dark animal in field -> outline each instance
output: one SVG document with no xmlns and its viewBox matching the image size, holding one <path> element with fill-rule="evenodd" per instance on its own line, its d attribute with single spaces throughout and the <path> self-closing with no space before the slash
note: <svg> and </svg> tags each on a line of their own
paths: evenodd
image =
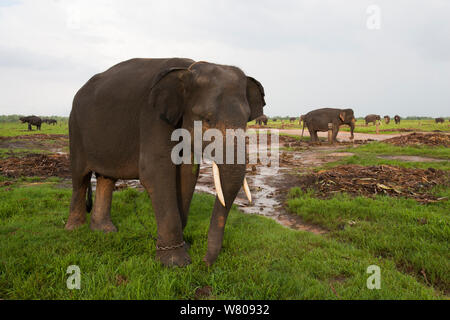
<svg viewBox="0 0 450 320">
<path fill-rule="evenodd" d="M 435 123 L 444 123 L 445 119 L 444 121 L 444 118 L 440 117 L 441 118 L 435 118 Z"/>
<path fill-rule="evenodd" d="M 367 127 L 368 123 L 372 122 L 373 124 L 374 125 L 375 125 L 377 120 L 378 122 L 381 118 L 380 115 L 372 114 L 370 114 L 365 117 L 365 123 Z"/>
<path fill-rule="evenodd" d="M 32 131 L 32 124 L 34 127 L 35 125 L 37 130 L 41 130 L 42 119 L 40 117 L 34 116 L 29 116 L 25 117 L 20 117 L 19 120 L 23 123 L 28 123 L 28 130 L 31 131 Z"/>
<path fill-rule="evenodd" d="M 290 117 L 289 120 L 291 123 L 296 121 L 296 117 Z"/>
<path fill-rule="evenodd" d="M 395 124 L 400 124 L 401 118 L 399 115 L 395 115 L 394 118 Z"/>
<path fill-rule="evenodd" d="M 388 115 L 385 115 L 384 118 L 386 124 L 389 124 L 391 119 L 390 118 Z"/>
<path fill-rule="evenodd" d="M 50 125 L 51 123 L 51 125 L 55 125 L 57 124 L 57 120 L 53 119 L 44 119 L 42 122 L 46 123 Z"/>
<path fill-rule="evenodd" d="M 267 125 L 268 121 L 268 119 L 266 115 L 263 115 L 259 116 L 259 117 L 255 119 L 257 125 L 263 125 L 261 124 Z"/>
<path fill-rule="evenodd" d="M 339 127 L 342 125 L 349 125 L 351 130 L 351 139 L 355 138 L 353 134 L 356 120 L 354 116 L 354 111 L 351 109 L 322 108 L 322 109 L 313 110 L 305 115 L 303 124 L 302 135 L 306 124 L 311 137 L 311 142 L 319 142 L 319 139 L 317 133 L 319 131 L 323 132 L 328 130 L 328 124 L 331 123 L 332 125 L 332 142 L 337 142 L 336 138 L 339 131 Z"/>
<path fill-rule="evenodd" d="M 182 58 L 160 59 L 142 59 L 138 58 L 122 62 L 91 78 L 75 95 L 69 119 L 70 154 L 73 190 L 69 216 L 65 229 L 74 229 L 85 223 L 87 210 L 91 209 L 92 201 L 89 195 L 91 174 L 95 172 L 97 179 L 96 195 L 90 222 L 90 229 L 108 232 L 116 231 L 110 216 L 112 193 L 117 179 L 139 179 L 150 196 L 157 223 L 156 257 L 166 266 L 183 266 L 190 263 L 188 248 L 183 239 L 183 231 L 186 225 L 191 201 L 199 173 L 199 164 L 174 164 L 171 157 L 173 149 L 180 141 L 172 141 L 171 136 L 175 129 L 182 128 L 191 134 L 193 144 L 194 121 L 202 121 L 204 129 L 214 128 L 223 133 L 225 146 L 226 129 L 246 129 L 247 122 L 255 119 L 263 114 L 264 98 L 264 89 L 258 81 L 245 75 L 239 68 Z M 204 260 L 208 266 L 214 263 L 221 250 L 227 216 L 237 194 L 243 185 L 248 197 L 249 193 L 245 178 L 246 164 L 213 164 L 214 179 L 217 193 L 209 227 L 207 252 Z M 89 199 L 86 203 L 86 191 Z"/>
</svg>

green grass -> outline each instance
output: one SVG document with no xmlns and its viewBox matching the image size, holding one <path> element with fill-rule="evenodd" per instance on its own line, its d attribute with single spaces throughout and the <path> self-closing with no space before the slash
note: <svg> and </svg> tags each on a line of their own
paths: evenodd
<svg viewBox="0 0 450 320">
<path fill-rule="evenodd" d="M 436 158 L 445 159 L 450 160 L 450 148 L 443 146 L 425 146 L 421 145 L 405 146 L 398 146 L 387 143 L 379 142 L 372 142 L 368 144 L 362 145 L 356 148 L 350 148 L 343 151 L 361 154 L 393 155 L 403 155 L 418 156 Z"/>
<path fill-rule="evenodd" d="M 450 286 L 450 246 L 450 203 L 446 201 L 426 205 L 422 205 L 411 199 L 396 199 L 385 196 L 379 196 L 374 199 L 362 197 L 352 198 L 342 193 L 328 200 L 316 199 L 312 192 L 303 192 L 298 188 L 292 188 L 288 205 L 289 211 L 299 215 L 306 221 L 323 226 L 331 231 L 330 237 L 336 240 L 348 243 L 377 257 L 387 258 L 393 260 L 399 269 L 414 275 L 421 283 L 426 281 L 421 273 L 423 269 L 429 282 L 435 286 L 448 293 Z M 450 188 L 442 188 L 438 191 L 441 196 L 450 196 Z"/>
<path fill-rule="evenodd" d="M 68 213 L 71 191 L 60 187 L 58 178 L 42 184 L 29 185 L 26 181 L 0 188 L 0 299 L 194 299 L 196 289 L 208 285 L 213 288 L 211 299 L 338 299 L 331 288 L 343 299 L 436 299 L 445 297 L 416 277 L 400 272 L 392 258 L 380 257 L 377 251 L 369 252 L 358 243 L 342 243 L 334 239 L 305 232 L 289 230 L 266 218 L 253 215 L 246 215 L 233 208 L 225 232 L 224 247 L 216 263 L 211 267 L 206 267 L 202 261 L 206 248 L 208 226 L 214 199 L 211 195 L 195 194 L 191 208 L 190 218 L 185 234 L 186 240 L 192 244 L 190 251 L 193 263 L 185 268 L 165 268 L 155 260 L 155 244 L 150 235 L 156 235 L 156 226 L 150 203 L 145 193 L 130 189 L 114 193 L 112 209 L 112 219 L 120 231 L 111 235 L 90 231 L 87 225 L 73 232 L 63 230 Z M 446 220 L 439 222 L 432 212 L 425 212 L 422 216 L 429 217 L 431 225 L 423 227 L 430 231 L 430 246 L 439 244 L 447 229 Z M 67 290 L 66 285 L 67 275 L 66 270 L 69 265 L 78 265 L 81 270 L 81 290 Z M 369 290 L 366 286 L 368 265 L 381 266 L 381 290 Z M 435 260 L 429 259 L 429 264 L 441 262 L 446 253 Z M 426 266 L 440 277 L 439 269 Z M 433 259 L 437 249 L 433 247 L 430 253 Z M 423 234 L 418 225 L 417 235 Z M 369 240 L 375 235 L 367 234 Z"/>
<path fill-rule="evenodd" d="M 412 129 L 417 131 L 426 132 L 430 132 L 436 130 L 438 130 L 446 132 L 450 132 L 450 123 L 447 121 L 441 124 L 436 124 L 434 120 L 401 120 L 400 124 L 395 124 L 392 118 L 390 124 L 385 124 L 383 118 L 379 127 L 380 131 L 380 134 L 387 134 L 398 133 L 397 129 Z M 363 133 L 376 133 L 376 126 L 370 123 L 366 127 L 364 119 L 356 121 L 356 126 L 354 132 Z M 341 129 L 343 131 L 350 131 L 349 126 L 342 126 Z"/>
<path fill-rule="evenodd" d="M 314 169 L 316 171 L 327 169 L 340 165 L 358 165 L 369 166 L 386 165 L 397 166 L 407 168 L 416 168 L 425 169 L 432 168 L 442 170 L 450 170 L 450 161 L 434 162 L 409 161 L 395 160 L 379 158 L 375 155 L 365 154 L 357 154 L 357 155 L 346 157 L 337 161 L 328 163 Z"/>
<path fill-rule="evenodd" d="M 37 134 L 68 134 L 68 121 L 61 120 L 55 125 L 49 125 L 45 123 L 41 124 L 41 130 L 36 130 L 36 126 L 32 126 L 33 131 L 28 131 L 28 124 L 26 123 L 22 124 L 20 121 L 14 122 L 0 122 L 0 136 L 9 137 L 22 135 Z"/>
<path fill-rule="evenodd" d="M 450 170 L 450 149 L 443 146 L 432 147 L 430 146 L 397 146 L 381 142 L 372 142 L 368 144 L 346 149 L 338 150 L 338 152 L 350 152 L 356 155 L 345 157 L 337 161 L 328 163 L 314 170 L 319 170 L 331 168 L 340 165 L 346 165 L 350 164 L 371 166 L 378 165 L 390 165 L 399 166 L 407 168 L 417 168 L 424 169 L 433 168 L 443 170 Z M 406 161 L 394 159 L 386 159 L 381 156 L 391 156 L 394 155 L 401 156 L 401 155 L 422 157 L 427 158 L 433 158 L 443 160 L 438 162 L 418 161 Z"/>
<path fill-rule="evenodd" d="M 366 166 L 387 165 L 397 166 L 407 168 L 413 168 L 426 169 L 431 168 L 443 170 L 450 170 L 450 149 L 443 146 L 432 147 L 428 146 L 405 146 L 403 147 L 381 142 L 371 142 L 371 143 L 352 148 L 349 148 L 338 150 L 338 152 L 350 152 L 355 154 L 355 155 L 343 158 L 333 162 L 327 163 L 322 166 L 315 169 L 316 170 L 328 169 L 340 165 L 354 164 Z M 409 156 L 415 156 L 427 158 L 434 158 L 442 161 L 437 162 L 419 161 L 406 161 L 394 159 L 386 159 L 381 157 L 383 156 L 400 156 L 404 155 Z"/>
</svg>

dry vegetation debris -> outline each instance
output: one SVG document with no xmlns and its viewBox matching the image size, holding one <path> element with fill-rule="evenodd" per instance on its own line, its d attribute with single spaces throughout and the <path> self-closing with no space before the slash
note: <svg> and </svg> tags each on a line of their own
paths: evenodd
<svg viewBox="0 0 450 320">
<path fill-rule="evenodd" d="M 339 192 L 346 193 L 355 196 L 364 196 L 371 197 L 378 194 L 383 194 L 394 197 L 404 197 L 411 198 L 423 203 L 427 203 L 448 200 L 445 198 L 439 198 L 431 193 L 431 189 L 438 185 L 450 185 L 450 173 L 432 168 L 426 169 L 415 169 L 405 168 L 387 165 L 369 166 L 351 165 L 343 165 L 327 170 L 323 170 L 302 176 L 300 185 L 305 190 L 310 189 L 314 190 L 317 196 L 321 198 L 327 198 Z"/>
</svg>

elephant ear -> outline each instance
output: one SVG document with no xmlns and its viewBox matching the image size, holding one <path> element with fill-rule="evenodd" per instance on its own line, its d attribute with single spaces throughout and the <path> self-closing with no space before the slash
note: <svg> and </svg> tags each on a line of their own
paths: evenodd
<svg viewBox="0 0 450 320">
<path fill-rule="evenodd" d="M 339 114 L 339 118 L 340 118 L 342 122 L 345 122 L 345 118 L 346 114 L 345 111 L 341 111 Z"/>
<path fill-rule="evenodd" d="M 247 98 L 251 111 L 251 113 L 248 121 L 251 121 L 257 118 L 263 114 L 263 107 L 266 105 L 264 97 L 265 96 L 264 89 L 260 82 L 255 79 L 251 77 L 247 77 Z"/>
<path fill-rule="evenodd" d="M 187 68 L 173 67 L 172 68 L 166 69 L 160 72 L 154 79 L 152 84 L 148 101 L 150 105 L 156 109 L 159 114 L 160 119 L 176 127 L 183 115 L 185 100 L 184 102 L 185 90 L 183 83 L 183 76 L 187 73 Z"/>
</svg>

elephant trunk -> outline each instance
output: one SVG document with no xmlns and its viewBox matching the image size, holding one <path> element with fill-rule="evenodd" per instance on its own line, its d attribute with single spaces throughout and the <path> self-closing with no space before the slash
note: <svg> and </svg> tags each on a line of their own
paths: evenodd
<svg viewBox="0 0 450 320">
<path fill-rule="evenodd" d="M 235 199 L 237 194 L 244 182 L 246 168 L 245 164 L 229 164 L 217 165 L 213 164 L 218 172 L 220 187 L 222 195 L 219 194 L 217 183 L 217 177 L 215 182 L 217 195 L 210 223 L 208 235 L 208 246 L 206 256 L 203 258 L 207 265 L 213 264 L 217 258 L 221 250 L 225 226 L 228 214 Z"/>
</svg>

